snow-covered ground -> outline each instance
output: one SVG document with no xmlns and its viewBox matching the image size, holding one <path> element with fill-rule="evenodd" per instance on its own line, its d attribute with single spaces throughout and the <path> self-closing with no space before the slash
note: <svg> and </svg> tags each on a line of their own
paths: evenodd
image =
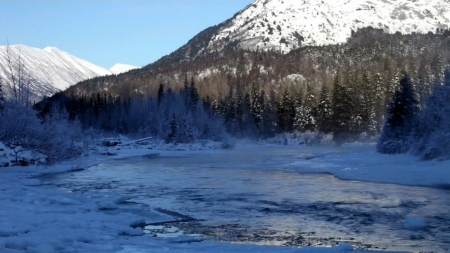
<svg viewBox="0 0 450 253">
<path fill-rule="evenodd" d="M 137 205 L 127 202 L 127 198 L 105 188 L 96 192 L 62 190 L 53 185 L 49 185 L 47 180 L 39 175 L 51 173 L 88 169 L 92 165 L 112 159 L 149 155 L 172 156 L 190 156 L 194 155 L 200 159 L 205 155 L 223 155 L 228 162 L 232 162 L 232 157 L 226 157 L 230 151 L 218 149 L 219 143 L 208 143 L 180 146 L 157 144 L 143 140 L 140 145 L 132 141 L 109 147 L 97 147 L 77 161 L 70 161 L 48 167 L 36 166 L 0 168 L 0 252 L 4 253 L 15 252 L 42 253 L 63 252 L 235 252 L 364 252 L 346 244 L 325 248 L 308 247 L 304 248 L 276 247 L 220 243 L 207 241 L 195 242 L 189 239 L 178 238 L 160 239 L 145 235 L 141 228 L 132 228 L 132 225 L 143 223 L 154 223 L 173 219 L 173 217 L 149 210 L 144 211 Z M 331 173 L 340 178 L 347 179 L 402 184 L 434 186 L 450 186 L 450 163 L 446 161 L 419 162 L 416 158 L 407 155 L 391 156 L 376 154 L 372 145 L 354 145 L 339 148 L 323 146 L 312 147 L 298 146 L 298 160 L 279 163 L 278 167 L 283 170 L 304 173 Z M 267 148 L 283 147 L 270 144 L 257 145 L 256 144 L 237 144 L 232 153 L 244 156 L 248 153 L 254 153 Z M 414 217 L 406 217 L 403 226 L 407 229 L 424 229 L 424 220 Z"/>
<path fill-rule="evenodd" d="M 310 154 L 312 156 L 305 155 L 305 159 L 301 159 L 286 165 L 294 170 L 306 173 L 330 173 L 339 178 L 343 179 L 395 184 L 436 187 L 441 187 L 446 188 L 450 187 L 450 160 L 440 161 L 435 160 L 431 161 L 422 161 L 418 158 L 407 154 L 392 155 L 380 154 L 375 151 L 375 144 L 356 144 L 349 144 L 341 148 L 341 151 L 334 151 L 327 153 L 323 147 L 313 147 L 311 151 L 315 150 L 320 152 Z"/>
</svg>

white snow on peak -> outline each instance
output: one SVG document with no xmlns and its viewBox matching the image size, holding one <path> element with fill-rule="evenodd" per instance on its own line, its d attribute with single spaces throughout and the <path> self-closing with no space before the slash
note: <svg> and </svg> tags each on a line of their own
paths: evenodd
<svg viewBox="0 0 450 253">
<path fill-rule="evenodd" d="M 129 71 L 129 70 L 138 69 L 139 67 L 134 66 L 126 64 L 117 63 L 112 67 L 108 70 L 112 73 L 115 74 L 120 74 Z"/>
<path fill-rule="evenodd" d="M 383 30 L 389 33 L 401 32 L 402 34 L 435 32 L 437 28 L 449 28 L 450 22 L 450 0 L 444 0 L 256 0 L 254 3 L 236 15 L 230 23 L 221 28 L 217 34 L 213 37 L 208 46 L 208 51 L 221 50 L 228 42 L 237 41 L 242 48 L 253 50 L 259 49 L 266 50 L 271 49 L 286 53 L 301 46 L 313 46 L 344 43 L 351 36 L 351 32 L 369 26 Z"/>
<path fill-rule="evenodd" d="M 18 59 L 20 54 L 21 64 L 29 77 L 27 78 L 32 79 L 30 90 L 34 95 L 34 99 L 38 99 L 44 96 L 50 96 L 58 91 L 67 89 L 70 86 L 84 80 L 98 76 L 109 75 L 112 73 L 108 70 L 76 57 L 55 47 L 47 47 L 43 49 L 35 48 L 22 45 L 10 45 L 9 48 L 11 59 Z M 0 46 L 0 75 L 3 85 L 8 89 L 7 83 L 9 78 L 7 46 Z"/>
</svg>

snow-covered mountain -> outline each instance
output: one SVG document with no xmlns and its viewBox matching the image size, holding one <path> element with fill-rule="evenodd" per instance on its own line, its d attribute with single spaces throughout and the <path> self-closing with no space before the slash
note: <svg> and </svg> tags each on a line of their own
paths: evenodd
<svg viewBox="0 0 450 253">
<path fill-rule="evenodd" d="M 112 73 L 115 74 L 120 74 L 129 71 L 129 70 L 138 69 L 139 67 L 134 66 L 126 64 L 117 63 L 112 67 L 108 70 Z"/>
<path fill-rule="evenodd" d="M 221 24 L 219 29 L 212 37 L 207 47 L 200 51 L 210 52 L 223 49 L 231 43 L 237 44 L 242 48 L 253 50 L 260 49 L 272 49 L 286 53 L 301 46 L 311 46 L 343 43 L 351 36 L 351 32 L 369 26 L 381 29 L 389 33 L 400 32 L 404 34 L 415 32 L 420 33 L 435 32 L 437 28 L 449 29 L 450 23 L 450 0 L 256 0 L 253 4 L 244 9 L 231 19 Z"/>
<path fill-rule="evenodd" d="M 38 100 L 44 96 L 49 96 L 60 90 L 64 90 L 70 86 L 80 81 L 98 76 L 109 75 L 112 73 L 108 70 L 76 57 L 60 50 L 54 47 L 47 47 L 44 49 L 35 48 L 22 45 L 10 45 L 9 48 L 6 46 L 0 46 L 0 76 L 6 94 L 11 94 L 8 83 L 10 80 L 10 74 L 11 72 L 9 67 L 8 58 L 12 60 L 13 70 L 15 73 L 19 69 L 17 65 L 20 59 L 21 68 L 25 74 L 24 78 L 31 81 L 29 81 L 32 100 Z"/>
</svg>

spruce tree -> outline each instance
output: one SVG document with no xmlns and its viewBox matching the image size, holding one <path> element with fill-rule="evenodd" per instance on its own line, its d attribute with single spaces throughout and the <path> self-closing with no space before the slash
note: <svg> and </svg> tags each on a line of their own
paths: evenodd
<svg viewBox="0 0 450 253">
<path fill-rule="evenodd" d="M 261 96 L 256 90 L 257 89 L 253 86 L 252 85 L 251 94 L 251 109 L 250 107 L 251 113 L 251 117 L 253 120 L 253 122 L 256 127 L 260 132 L 261 129 L 261 123 L 263 115 L 264 99 L 264 95 Z"/>
<path fill-rule="evenodd" d="M 374 121 L 376 122 L 376 133 L 380 133 L 383 126 L 386 109 L 385 104 L 385 97 L 386 93 L 385 86 L 383 83 L 383 79 L 380 73 L 378 73 L 374 75 L 372 83 L 374 87 L 375 96 L 374 107 L 374 111 L 375 117 Z"/>
<path fill-rule="evenodd" d="M 293 129 L 293 125 L 295 114 L 294 104 L 287 89 L 286 88 L 281 99 L 278 104 L 278 121 L 281 128 L 283 132 L 292 132 Z"/>
<path fill-rule="evenodd" d="M 381 135 L 377 145 L 378 153 L 394 154 L 407 152 L 410 148 L 410 144 L 407 142 L 411 134 L 416 116 L 419 111 L 419 105 L 416 92 L 409 76 L 405 73 L 404 77 L 400 80 L 400 89 L 396 91 L 391 102 L 390 103 L 387 110 L 387 119 Z"/>
<path fill-rule="evenodd" d="M 301 132 L 311 131 L 315 131 L 317 125 L 315 111 L 316 110 L 315 105 L 315 99 L 314 95 L 312 91 L 311 85 L 307 85 L 305 101 L 304 102 L 300 107 L 298 118 L 298 127 Z"/>
<path fill-rule="evenodd" d="M 164 85 L 161 83 L 159 86 L 157 94 L 157 103 L 158 107 L 160 105 L 162 100 L 164 96 Z"/>
<path fill-rule="evenodd" d="M 337 145 L 340 145 L 347 140 L 348 140 L 351 135 L 352 120 L 353 104 L 353 99 L 351 95 L 351 90 L 340 83 L 339 74 L 337 74 L 334 81 L 333 96 L 333 106 L 332 104 L 333 112 L 333 139 Z"/>
<path fill-rule="evenodd" d="M 325 133 L 331 133 L 332 131 L 332 108 L 329 91 L 328 87 L 325 84 L 322 88 L 322 89 L 317 110 L 318 114 L 317 119 L 317 123 L 319 131 Z"/>
<path fill-rule="evenodd" d="M 425 109 L 419 113 L 417 123 L 414 128 L 412 138 L 412 150 L 414 154 L 419 156 L 423 159 L 428 160 L 440 157 L 450 158 L 450 137 L 449 133 L 450 125 L 450 71 L 447 70 L 443 81 L 443 85 L 439 85 L 434 91 L 427 102 Z"/>
<path fill-rule="evenodd" d="M 194 78 L 192 76 L 189 90 L 190 101 L 192 105 L 192 107 L 191 105 L 192 111 L 195 111 L 197 104 L 199 100 L 199 95 L 196 87 L 195 86 Z"/>
<path fill-rule="evenodd" d="M 178 134 L 178 125 L 177 118 L 175 114 L 172 114 L 172 117 L 169 124 L 170 130 L 170 131 L 166 138 L 166 143 L 171 143 L 175 142 Z"/>
<path fill-rule="evenodd" d="M 274 90 L 271 90 L 268 99 L 265 100 L 262 120 L 261 125 L 261 132 L 263 136 L 263 137 L 268 138 L 272 137 L 279 133 L 281 129 L 280 128 L 277 122 L 277 117 L 278 119 L 277 113 L 276 96 Z M 261 96 L 264 96 L 264 93 L 262 92 Z"/>
<path fill-rule="evenodd" d="M 294 130 L 296 130 L 302 132 L 303 132 L 303 125 L 302 119 L 303 121 L 303 95 L 300 89 L 294 96 L 294 101 L 295 115 L 293 124 Z"/>
</svg>

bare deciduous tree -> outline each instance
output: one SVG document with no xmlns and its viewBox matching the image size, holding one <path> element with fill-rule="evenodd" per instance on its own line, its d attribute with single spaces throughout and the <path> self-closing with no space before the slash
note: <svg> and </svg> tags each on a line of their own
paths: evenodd
<svg viewBox="0 0 450 253">
<path fill-rule="evenodd" d="M 16 100 L 20 104 L 28 106 L 30 105 L 30 87 L 34 80 L 29 71 L 27 71 L 26 67 L 23 62 L 21 54 L 21 49 L 19 45 L 18 48 L 12 47 L 8 43 L 6 47 L 6 61 L 7 75 L 4 81 L 4 84 L 9 87 L 12 92 L 12 99 Z"/>
</svg>

